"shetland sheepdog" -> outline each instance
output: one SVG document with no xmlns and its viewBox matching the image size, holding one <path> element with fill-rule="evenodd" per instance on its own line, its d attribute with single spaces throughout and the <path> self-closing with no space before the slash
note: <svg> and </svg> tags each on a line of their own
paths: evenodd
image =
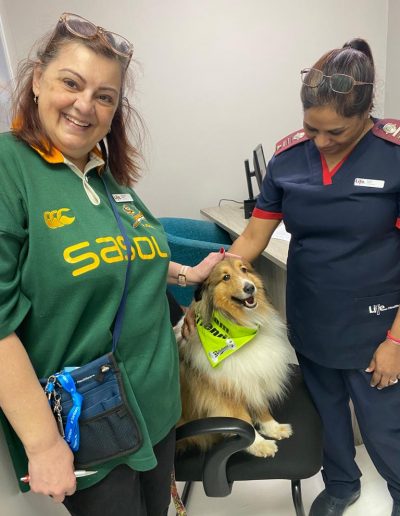
<svg viewBox="0 0 400 516">
<path fill-rule="evenodd" d="M 200 418 L 215 416 L 226 416 L 239 418 L 253 425 L 255 429 L 255 441 L 246 449 L 249 453 L 261 457 L 274 456 L 278 449 L 276 441 L 290 437 L 292 433 L 291 425 L 278 423 L 270 413 L 270 404 L 283 399 L 290 374 L 291 349 L 287 340 L 285 324 L 267 299 L 262 281 L 250 264 L 240 259 L 226 258 L 215 267 L 198 292 L 197 299 L 192 305 L 195 311 L 197 331 L 193 331 L 187 340 L 180 336 L 181 322 L 175 329 L 178 342 L 180 359 L 181 390 L 183 409 L 180 424 Z M 184 440 L 179 445 L 180 449 L 195 445 L 205 450 L 217 439 L 209 434 Z M 243 328 L 252 338 L 240 347 Z M 211 344 L 203 345 L 200 338 L 207 339 L 211 333 Z"/>
</svg>

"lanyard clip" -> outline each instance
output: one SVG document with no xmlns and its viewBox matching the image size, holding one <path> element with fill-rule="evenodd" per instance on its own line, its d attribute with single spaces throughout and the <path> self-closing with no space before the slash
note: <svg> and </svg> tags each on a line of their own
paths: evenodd
<svg viewBox="0 0 400 516">
<path fill-rule="evenodd" d="M 47 380 L 47 382 L 44 389 L 45 392 L 50 403 L 51 398 L 53 398 L 55 394 L 55 389 L 56 377 L 55 375 L 51 375 Z"/>
</svg>

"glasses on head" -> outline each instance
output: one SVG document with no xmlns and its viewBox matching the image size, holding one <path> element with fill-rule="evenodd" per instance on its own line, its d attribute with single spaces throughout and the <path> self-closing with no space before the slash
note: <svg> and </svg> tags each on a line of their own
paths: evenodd
<svg viewBox="0 0 400 516">
<path fill-rule="evenodd" d="M 325 79 L 329 81 L 329 85 L 332 91 L 342 94 L 346 94 L 351 92 L 355 86 L 364 85 L 373 85 L 373 83 L 356 81 L 353 77 L 345 74 L 336 73 L 331 75 L 326 75 L 320 70 L 312 68 L 308 68 L 301 70 L 301 79 L 304 85 L 313 88 L 315 88 L 322 84 Z"/>
<path fill-rule="evenodd" d="M 112 51 L 118 55 L 126 58 L 130 60 L 133 53 L 133 45 L 124 37 L 116 33 L 108 31 L 94 24 L 81 16 L 70 13 L 63 13 L 59 19 L 59 23 L 62 23 L 67 29 L 71 33 L 83 39 L 93 39 L 97 36 L 101 38 Z"/>
</svg>

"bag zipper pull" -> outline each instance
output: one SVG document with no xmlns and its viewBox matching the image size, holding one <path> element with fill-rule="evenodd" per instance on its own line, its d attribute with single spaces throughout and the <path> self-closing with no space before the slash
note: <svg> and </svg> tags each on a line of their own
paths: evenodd
<svg viewBox="0 0 400 516">
<path fill-rule="evenodd" d="M 108 372 L 111 370 L 111 366 L 107 364 L 103 364 L 99 369 L 99 371 L 97 375 L 95 377 L 96 381 L 100 382 L 99 383 L 103 382 L 106 374 Z"/>
</svg>

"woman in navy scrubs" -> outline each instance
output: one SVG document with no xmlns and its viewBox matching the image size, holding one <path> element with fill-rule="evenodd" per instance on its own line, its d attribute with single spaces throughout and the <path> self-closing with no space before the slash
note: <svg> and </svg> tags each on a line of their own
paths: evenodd
<svg viewBox="0 0 400 516">
<path fill-rule="evenodd" d="M 324 427 L 324 445 L 323 476 L 325 487 L 312 504 L 310 516 L 340 516 L 360 495 L 360 471 L 356 464 L 349 400 L 353 402 L 364 443 L 377 469 L 386 481 L 393 500 L 393 516 L 400 516 L 400 341 L 400 204 L 400 120 L 376 120 L 372 116 L 375 71 L 371 51 L 366 41 L 357 39 L 325 54 L 311 67 L 302 71 L 301 97 L 304 113 L 304 127 L 280 141 L 270 162 L 257 205 L 246 229 L 231 247 L 233 252 L 253 261 L 267 245 L 274 230 L 282 219 L 291 235 L 287 267 L 287 318 L 290 340 L 295 349 L 308 387 L 321 415 Z"/>
</svg>

